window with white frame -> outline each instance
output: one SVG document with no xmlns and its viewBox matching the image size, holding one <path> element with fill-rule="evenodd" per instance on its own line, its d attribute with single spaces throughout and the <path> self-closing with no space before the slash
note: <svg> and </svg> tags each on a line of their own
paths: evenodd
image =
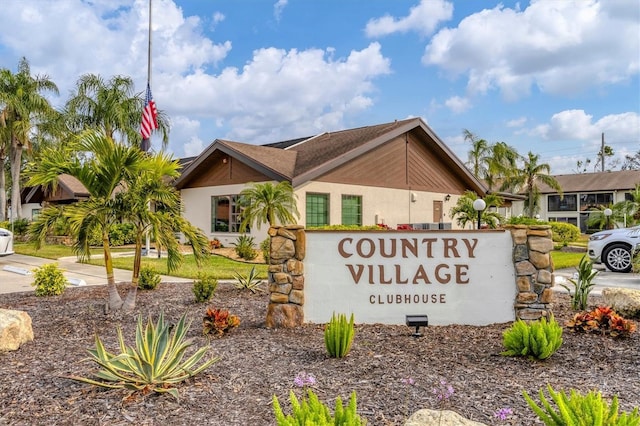
<svg viewBox="0 0 640 426">
<path fill-rule="evenodd" d="M 240 232 L 241 216 L 241 210 L 238 201 L 239 195 L 225 195 L 221 196 L 211 196 L 211 232 Z"/>
</svg>

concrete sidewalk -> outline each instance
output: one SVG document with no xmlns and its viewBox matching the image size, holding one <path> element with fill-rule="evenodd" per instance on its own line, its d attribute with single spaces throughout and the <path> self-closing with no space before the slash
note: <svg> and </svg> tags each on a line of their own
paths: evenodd
<svg viewBox="0 0 640 426">
<path fill-rule="evenodd" d="M 592 294 L 600 295 L 603 288 L 627 288 L 640 290 L 640 274 L 630 273 L 617 273 L 609 271 L 602 265 L 594 265 L 593 269 L 600 270 L 592 282 L 596 284 L 591 292 Z M 567 268 L 554 271 L 556 285 L 553 287 L 553 291 L 566 292 L 566 290 L 558 284 L 566 285 L 573 290 L 573 284 L 568 280 L 577 277 L 575 268 Z"/>
<path fill-rule="evenodd" d="M 55 260 L 23 255 L 14 254 L 6 257 L 0 257 L 0 293 L 22 292 L 36 290 L 32 285 L 34 281 L 33 270 L 45 264 L 56 263 L 63 271 L 71 286 L 78 285 L 106 285 L 106 274 L 104 266 L 99 266 L 77 263 L 75 257 Z M 116 283 L 123 282 L 130 282 L 132 271 L 117 269 L 114 271 Z M 177 282 L 192 283 L 193 279 L 166 276 L 161 276 L 162 282 Z"/>
</svg>

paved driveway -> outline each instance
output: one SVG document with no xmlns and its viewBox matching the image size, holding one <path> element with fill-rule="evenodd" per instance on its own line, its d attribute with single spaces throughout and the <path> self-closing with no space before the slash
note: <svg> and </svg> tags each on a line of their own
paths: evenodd
<svg viewBox="0 0 640 426">
<path fill-rule="evenodd" d="M 591 293 L 600 294 L 602 289 L 608 287 L 628 288 L 640 290 L 640 274 L 628 273 L 617 273 L 609 271 L 601 265 L 595 265 L 594 268 L 600 270 L 593 281 L 596 285 Z M 555 271 L 556 283 L 554 290 L 567 292 L 566 290 L 557 284 L 563 283 L 570 288 L 573 288 L 573 284 L 567 280 L 573 277 L 576 272 L 575 268 L 567 268 Z"/>
<path fill-rule="evenodd" d="M 104 267 L 77 263 L 74 258 L 67 258 L 55 260 L 16 254 L 0 258 L 0 293 L 22 292 L 35 290 L 32 284 L 34 280 L 33 269 L 48 263 L 57 263 L 64 273 L 71 285 L 106 285 L 106 275 Z M 115 269 L 115 282 L 127 282 L 131 280 L 131 271 Z M 162 282 L 192 282 L 192 279 L 162 276 Z"/>
</svg>

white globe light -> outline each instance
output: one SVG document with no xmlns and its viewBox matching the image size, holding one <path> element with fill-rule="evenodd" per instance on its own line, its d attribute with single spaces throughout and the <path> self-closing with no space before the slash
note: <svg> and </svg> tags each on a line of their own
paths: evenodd
<svg viewBox="0 0 640 426">
<path fill-rule="evenodd" d="M 606 208 L 603 213 L 607 217 L 611 216 L 613 212 L 612 211 L 610 208 Z"/>
<path fill-rule="evenodd" d="M 481 211 L 485 209 L 486 207 L 486 203 L 483 199 L 479 198 L 473 202 L 473 206 L 474 210 L 479 211 Z"/>
</svg>

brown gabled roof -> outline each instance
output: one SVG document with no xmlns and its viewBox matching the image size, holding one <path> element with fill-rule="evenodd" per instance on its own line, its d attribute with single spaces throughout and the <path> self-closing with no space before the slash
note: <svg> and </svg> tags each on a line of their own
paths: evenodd
<svg viewBox="0 0 640 426">
<path fill-rule="evenodd" d="M 637 184 L 640 184 L 640 170 L 626 170 L 622 171 L 616 171 L 593 173 L 570 174 L 564 175 L 555 175 L 553 176 L 559 183 L 564 193 L 581 192 L 610 191 L 626 191 L 634 189 Z M 539 187 L 541 194 L 557 193 L 557 191 L 541 183 Z"/>
</svg>

